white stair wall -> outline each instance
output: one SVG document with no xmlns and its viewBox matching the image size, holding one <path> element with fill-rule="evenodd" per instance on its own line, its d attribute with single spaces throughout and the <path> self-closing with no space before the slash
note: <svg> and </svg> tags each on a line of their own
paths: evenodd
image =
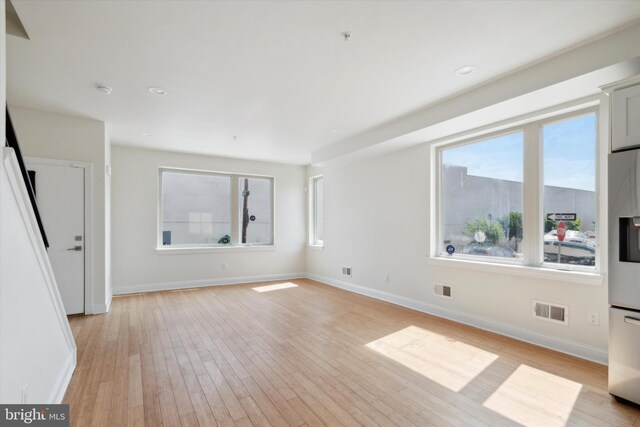
<svg viewBox="0 0 640 427">
<path fill-rule="evenodd" d="M 63 306 L 53 273 L 21 175 L 14 151 L 10 148 L 0 147 L 0 379 L 0 403 L 57 403 L 61 402 L 76 364 L 76 345 Z"/>
</svg>

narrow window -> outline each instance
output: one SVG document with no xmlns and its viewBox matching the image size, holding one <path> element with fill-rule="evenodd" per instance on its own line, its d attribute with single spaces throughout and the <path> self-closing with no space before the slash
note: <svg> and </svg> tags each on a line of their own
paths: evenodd
<svg viewBox="0 0 640 427">
<path fill-rule="evenodd" d="M 238 185 L 239 193 L 239 205 L 240 243 L 251 245 L 271 245 L 273 241 L 272 200 L 272 180 L 268 178 L 244 177 L 240 177 Z"/>
<path fill-rule="evenodd" d="M 312 230 L 311 244 L 317 246 L 323 246 L 324 242 L 324 229 L 323 206 L 323 176 L 312 178 L 312 222 L 311 226 Z"/>
<path fill-rule="evenodd" d="M 586 115 L 544 125 L 542 128 L 544 185 L 543 195 L 544 217 L 544 261 L 552 263 L 595 266 L 596 240 L 596 195 L 595 191 L 596 179 L 596 114 Z"/>
</svg>

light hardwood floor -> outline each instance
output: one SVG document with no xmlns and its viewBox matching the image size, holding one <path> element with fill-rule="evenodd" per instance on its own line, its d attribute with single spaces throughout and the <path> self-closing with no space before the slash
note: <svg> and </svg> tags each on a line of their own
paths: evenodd
<svg viewBox="0 0 640 427">
<path fill-rule="evenodd" d="M 109 314 L 69 318 L 78 344 L 78 364 L 64 401 L 70 404 L 72 426 L 190 426 L 417 425 L 535 425 L 640 426 L 640 410 L 615 402 L 606 391 L 606 367 L 307 280 L 287 281 L 148 293 L 114 298 Z"/>
</svg>

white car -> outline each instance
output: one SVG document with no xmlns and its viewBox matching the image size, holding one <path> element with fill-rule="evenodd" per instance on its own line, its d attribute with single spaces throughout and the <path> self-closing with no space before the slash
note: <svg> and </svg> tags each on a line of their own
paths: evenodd
<svg viewBox="0 0 640 427">
<path fill-rule="evenodd" d="M 563 242 L 586 243 L 588 239 L 584 234 L 578 231 L 574 230 L 566 230 L 565 234 L 565 238 Z M 557 229 L 554 229 L 544 235 L 544 241 L 557 241 Z"/>
<path fill-rule="evenodd" d="M 591 239 L 581 232 L 573 230 L 566 230 L 565 237 L 561 244 L 561 258 L 566 262 L 590 265 L 594 265 L 595 261 L 595 239 Z M 560 243 L 557 238 L 557 231 L 555 229 L 544 235 L 544 248 L 545 262 L 557 261 Z"/>
</svg>

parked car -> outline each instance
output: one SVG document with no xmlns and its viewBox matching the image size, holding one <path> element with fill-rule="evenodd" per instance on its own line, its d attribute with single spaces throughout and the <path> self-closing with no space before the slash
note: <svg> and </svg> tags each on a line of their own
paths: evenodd
<svg viewBox="0 0 640 427">
<path fill-rule="evenodd" d="M 587 235 L 578 231 L 572 230 L 567 230 L 564 241 L 559 242 L 557 238 L 557 230 L 552 230 L 544 236 L 544 260 L 547 262 L 558 262 L 558 252 L 560 252 L 560 262 L 574 264 L 591 265 L 595 265 L 595 234 L 592 239 Z"/>
<path fill-rule="evenodd" d="M 595 232 L 589 231 L 584 233 L 574 230 L 567 230 L 565 233 L 565 238 L 563 243 L 583 243 L 591 247 L 595 248 Z M 552 230 L 544 236 L 544 241 L 557 241 L 557 229 Z"/>
<path fill-rule="evenodd" d="M 464 246 L 462 253 L 466 254 L 479 255 L 507 258 L 516 257 L 516 252 L 511 249 L 507 247 L 497 246 L 485 246 L 481 244 L 476 243 L 472 243 Z"/>
</svg>

